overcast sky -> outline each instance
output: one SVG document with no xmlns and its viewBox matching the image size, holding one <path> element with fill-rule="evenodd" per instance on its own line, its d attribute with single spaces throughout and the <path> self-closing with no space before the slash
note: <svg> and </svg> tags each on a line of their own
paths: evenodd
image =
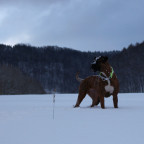
<svg viewBox="0 0 144 144">
<path fill-rule="evenodd" d="M 25 43 L 37 46 L 56 45 L 62 47 L 66 47 L 83 51 L 101 51 L 120 50 L 125 47 L 132 43 L 141 42 L 144 40 L 144 0 L 0 0 L 0 43 L 6 44 L 13 45 L 17 43 Z"/>
</svg>

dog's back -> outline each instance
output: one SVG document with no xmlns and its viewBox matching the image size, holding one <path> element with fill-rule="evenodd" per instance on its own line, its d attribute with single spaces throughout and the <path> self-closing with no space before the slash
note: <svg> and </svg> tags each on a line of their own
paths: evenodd
<svg viewBox="0 0 144 144">
<path fill-rule="evenodd" d="M 90 76 L 86 78 L 81 81 L 79 89 L 83 89 L 83 91 L 85 90 L 92 89 L 96 89 L 94 88 L 98 87 L 99 83 L 99 79 L 100 80 L 98 76 L 94 75 L 95 76 Z"/>
</svg>

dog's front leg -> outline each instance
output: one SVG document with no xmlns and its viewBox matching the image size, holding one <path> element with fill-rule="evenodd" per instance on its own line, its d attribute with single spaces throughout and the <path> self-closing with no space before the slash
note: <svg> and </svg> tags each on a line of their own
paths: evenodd
<svg viewBox="0 0 144 144">
<path fill-rule="evenodd" d="M 104 96 L 102 94 L 100 97 L 101 108 L 104 109 L 105 107 L 104 100 Z"/>
<path fill-rule="evenodd" d="M 118 108 L 118 98 L 117 94 L 114 94 L 113 96 L 113 100 L 114 108 Z"/>
</svg>

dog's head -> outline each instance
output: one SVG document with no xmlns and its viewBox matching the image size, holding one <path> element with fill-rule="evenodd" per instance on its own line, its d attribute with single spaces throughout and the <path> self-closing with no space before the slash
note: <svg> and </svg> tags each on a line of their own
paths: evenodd
<svg viewBox="0 0 144 144">
<path fill-rule="evenodd" d="M 91 64 L 91 68 L 94 72 L 99 71 L 100 71 L 101 67 L 101 64 L 103 64 L 107 62 L 108 58 L 107 56 L 98 56 L 100 57 L 95 57 L 92 63 Z"/>
</svg>

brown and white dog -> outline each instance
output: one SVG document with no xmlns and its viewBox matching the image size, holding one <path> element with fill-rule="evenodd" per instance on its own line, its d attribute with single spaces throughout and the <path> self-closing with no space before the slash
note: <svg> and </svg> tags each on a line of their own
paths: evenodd
<svg viewBox="0 0 144 144">
<path fill-rule="evenodd" d="M 100 74 L 98 75 L 90 76 L 84 79 L 79 78 L 78 74 L 76 75 L 76 79 L 81 82 L 79 88 L 79 93 L 76 104 L 74 107 L 79 107 L 80 104 L 87 94 L 92 98 L 92 103 L 91 107 L 92 107 L 99 104 L 100 101 L 101 107 L 101 108 L 105 109 L 104 98 L 105 96 L 106 98 L 112 95 L 113 96 L 113 100 L 114 108 L 118 108 L 118 95 L 117 97 L 119 90 L 119 83 L 117 78 L 113 70 L 113 69 L 108 62 L 108 57 L 102 56 L 99 57 L 96 57 L 91 65 L 91 67 L 94 72 L 99 71 L 100 71 Z"/>
</svg>

